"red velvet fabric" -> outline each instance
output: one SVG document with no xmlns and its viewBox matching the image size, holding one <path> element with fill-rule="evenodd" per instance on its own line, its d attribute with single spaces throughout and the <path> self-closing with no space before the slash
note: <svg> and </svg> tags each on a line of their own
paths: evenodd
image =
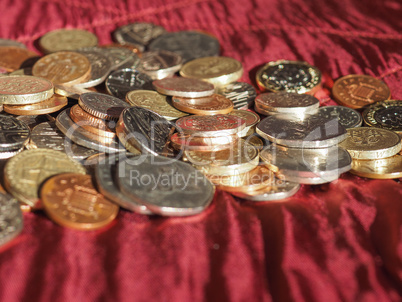
<svg viewBox="0 0 402 302">
<path fill-rule="evenodd" d="M 211 207 L 204 213 L 195 217 L 179 218 L 147 217 L 122 210 L 113 224 L 107 230 L 82 232 L 60 227 L 51 221 L 42 213 L 25 213 L 25 227 L 22 235 L 0 251 L 0 301 L 324 301 L 402 301 L 402 188 L 399 182 L 392 180 L 367 180 L 347 173 L 333 183 L 317 186 L 305 186 L 294 196 L 282 202 L 260 203 L 246 202 L 218 190 Z M 50 30 L 64 27 L 88 29 L 98 35 L 101 44 L 111 42 L 111 32 L 118 26 L 137 21 L 155 22 L 170 31 L 189 29 L 207 30 L 217 36 L 222 45 L 222 54 L 242 61 L 245 69 L 244 81 L 252 82 L 256 68 L 265 62 L 280 59 L 304 60 L 318 67 L 324 75 L 324 88 L 317 94 L 322 104 L 335 104 L 330 94 L 330 86 L 337 77 L 351 73 L 369 74 L 383 80 L 389 85 L 393 98 L 402 98 L 402 36 L 401 3 L 397 0 L 372 1 L 350 0 L 239 0 L 235 1 L 189 0 L 151 0 L 145 1 L 79 0 L 2 0 L 0 4 L 0 36 L 25 42 L 31 50 L 35 49 L 35 40 Z"/>
</svg>

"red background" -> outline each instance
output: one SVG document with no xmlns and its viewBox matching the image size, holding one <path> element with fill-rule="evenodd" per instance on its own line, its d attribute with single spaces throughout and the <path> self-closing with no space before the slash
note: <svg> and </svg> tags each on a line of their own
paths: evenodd
<svg viewBox="0 0 402 302">
<path fill-rule="evenodd" d="M 333 183 L 317 186 L 304 186 L 295 196 L 280 203 L 259 203 L 245 202 L 221 191 L 217 192 L 211 207 L 204 213 L 195 217 L 183 218 L 146 217 L 122 210 L 110 228 L 96 232 L 81 232 L 57 226 L 42 213 L 25 213 L 25 229 L 19 237 L 0 251 L 0 301 L 236 301 L 400 301 L 402 292 L 402 188 L 399 182 L 392 180 L 367 180 L 347 173 Z M 321 104 L 335 104 L 329 93 L 331 84 L 337 77 L 353 73 L 369 74 L 383 80 L 388 84 L 394 99 L 402 98 L 402 36 L 401 5 L 400 1 L 322 0 L 252 0 L 224 1 L 200 0 L 150 0 L 146 1 L 70 0 L 2 0 L 0 4 L 0 37 L 18 39 L 34 51 L 34 41 L 48 31 L 64 27 L 86 29 L 97 34 L 102 45 L 111 42 L 111 32 L 118 26 L 137 21 L 155 22 L 170 31 L 189 29 L 207 30 L 217 36 L 222 46 L 222 55 L 233 57 L 243 62 L 246 72 L 242 79 L 250 83 L 249 72 L 265 62 L 279 59 L 304 60 L 318 67 L 324 75 L 324 88 L 318 94 Z"/>
</svg>

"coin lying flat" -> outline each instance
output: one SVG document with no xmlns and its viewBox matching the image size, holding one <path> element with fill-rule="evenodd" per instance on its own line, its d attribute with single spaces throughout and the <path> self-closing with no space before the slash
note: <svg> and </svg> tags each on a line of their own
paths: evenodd
<svg viewBox="0 0 402 302">
<path fill-rule="evenodd" d="M 255 127 L 260 121 L 260 117 L 255 113 L 251 111 L 245 110 L 234 110 L 229 113 L 229 114 L 233 116 L 236 116 L 245 120 L 246 124 L 244 129 L 240 132 L 238 134 L 239 137 L 243 137 L 248 136 L 254 133 L 255 131 Z"/>
<path fill-rule="evenodd" d="M 120 174 L 117 168 L 119 161 L 127 158 L 123 152 L 119 154 L 114 154 L 99 161 L 99 162 L 95 167 L 95 175 L 98 186 L 99 191 L 107 198 L 123 208 L 141 214 L 149 215 L 153 214 L 147 207 L 126 195 L 121 192 L 116 181 Z"/>
<path fill-rule="evenodd" d="M 34 149 L 21 152 L 7 161 L 4 171 L 5 184 L 8 191 L 21 202 L 25 203 L 32 207 L 38 207 L 39 199 L 38 194 L 38 190 L 43 181 L 49 177 L 57 174 L 70 172 L 82 174 L 85 174 L 85 168 L 77 162 L 71 159 L 65 154 L 58 151 L 47 149 Z"/>
<path fill-rule="evenodd" d="M 378 102 L 368 107 L 363 113 L 364 122 L 368 126 L 374 127 L 381 128 L 394 131 L 398 133 L 402 133 L 402 101 L 398 100 L 390 100 L 388 101 Z"/>
<path fill-rule="evenodd" d="M 56 94 L 63 96 L 65 96 L 73 99 L 78 100 L 80 95 L 84 93 L 92 92 L 96 92 L 96 89 L 92 88 L 94 87 L 91 87 L 87 89 L 74 86 L 63 85 L 57 84 L 54 88 Z"/>
<path fill-rule="evenodd" d="M 359 176 L 368 178 L 379 179 L 387 179 L 402 178 L 402 154 L 397 154 L 393 156 L 386 158 L 370 160 L 358 160 L 354 159 L 352 163 L 352 167 L 350 172 Z"/>
<path fill-rule="evenodd" d="M 3 108 L 5 112 L 16 115 L 38 115 L 52 113 L 58 111 L 64 107 L 68 104 L 67 98 L 63 96 L 53 95 L 52 97 L 46 100 L 37 103 L 24 105 L 4 105 Z"/>
<path fill-rule="evenodd" d="M 350 128 L 359 127 L 362 125 L 362 117 L 360 113 L 353 109 L 348 107 L 340 106 L 323 106 L 318 109 L 318 114 L 325 116 L 327 118 L 337 118 L 340 124 L 346 128 L 346 129 Z"/>
<path fill-rule="evenodd" d="M 166 78 L 161 80 L 157 80 L 153 81 L 153 85 L 158 92 L 162 94 L 179 97 L 195 98 L 211 96 L 214 92 L 214 87 L 212 84 L 196 79 L 191 79 L 185 78 L 175 77 L 173 78 Z"/>
<path fill-rule="evenodd" d="M 98 41 L 97 37 L 93 34 L 87 31 L 78 29 L 60 29 L 49 32 L 40 38 L 39 43 L 40 46 L 45 53 L 51 53 L 59 51 L 67 51 L 76 50 L 83 47 L 92 47 L 97 45 Z"/>
<path fill-rule="evenodd" d="M 337 119 L 329 119 L 319 115 L 311 115 L 307 114 L 303 116 L 284 114 L 275 114 L 264 119 L 256 126 L 256 132 L 266 139 L 278 144 L 290 147 L 319 148 L 323 148 L 335 145 L 344 140 L 347 136 L 346 129 L 341 125 L 339 123 Z"/>
<path fill-rule="evenodd" d="M 172 103 L 174 107 L 182 111 L 193 114 L 204 115 L 208 115 L 225 114 L 230 113 L 233 109 L 233 105 L 232 101 L 219 94 L 215 94 L 206 97 L 194 98 L 190 98 L 178 97 L 176 96 L 172 97 Z"/>
<path fill-rule="evenodd" d="M 14 238 L 22 231 L 23 227 L 23 216 L 20 207 L 19 203 L 13 197 L 9 195 L 4 193 L 0 193 L 0 246 L 1 246 L 12 240 Z"/>
<path fill-rule="evenodd" d="M 139 72 L 132 69 L 119 69 L 110 74 L 107 79 L 105 83 L 108 92 L 112 95 L 120 99 L 125 99 L 126 95 L 129 91 L 136 90 L 153 90 L 152 83 L 152 79 L 148 75 Z"/>
<path fill-rule="evenodd" d="M 86 56 L 90 63 L 91 67 L 91 71 L 89 79 L 82 83 L 76 84 L 75 86 L 80 88 L 84 88 L 93 87 L 100 84 L 105 81 L 112 67 L 112 64 L 108 57 L 104 55 L 98 51 L 92 50 L 79 50 L 77 52 Z"/>
<path fill-rule="evenodd" d="M 180 31 L 178 32 L 166 33 L 161 35 L 152 41 L 149 45 L 149 50 L 166 50 L 177 53 L 182 57 L 185 62 L 198 58 L 211 56 L 215 56 L 219 55 L 220 49 L 219 41 L 212 36 L 200 32 L 192 31 Z"/>
<path fill-rule="evenodd" d="M 141 57 L 139 67 L 138 65 L 138 70 L 148 75 L 154 80 L 162 79 L 167 77 L 171 77 L 182 68 L 183 60 L 181 56 L 175 53 L 169 51 L 159 50 L 157 51 L 151 51 L 143 53 Z"/>
<path fill-rule="evenodd" d="M 176 133 L 170 137 L 170 142 L 174 149 L 179 150 L 204 151 L 216 151 L 230 148 L 237 142 L 239 138 L 237 134 L 213 137 L 207 137 L 192 135 L 188 135 Z"/>
<path fill-rule="evenodd" d="M 12 72 L 18 69 L 22 68 L 23 63 L 30 59 L 38 56 L 37 54 L 24 48 L 14 46 L 10 46 L 4 47 L 0 47 L 0 69 L 4 69 L 8 72 Z"/>
<path fill-rule="evenodd" d="M 234 109 L 248 109 L 252 104 L 257 94 L 255 88 L 251 85 L 247 83 L 241 82 L 236 82 L 228 84 L 222 87 L 218 87 L 216 93 L 220 94 L 224 96 L 232 101 L 234 105 Z"/>
<path fill-rule="evenodd" d="M 242 77 L 243 73 L 243 68 L 241 62 L 229 57 L 216 56 L 218 57 L 205 57 L 196 59 L 186 63 L 180 70 L 180 76 L 187 78 L 193 78 L 203 80 L 213 84 L 216 87 L 224 86 L 228 84 L 236 81 Z"/>
<path fill-rule="evenodd" d="M 14 117 L 0 114 L 0 152 L 15 151 L 20 149 L 28 142 L 30 134 L 30 130 L 28 126 L 23 122 L 19 120 Z"/>
<path fill-rule="evenodd" d="M 378 159 L 392 156 L 398 153 L 401 149 L 401 139 L 399 135 L 394 132 L 389 130 L 371 127 L 360 127 L 356 128 L 351 128 L 347 130 L 348 134 L 346 140 L 340 143 L 340 146 L 347 149 L 353 159 Z"/>
<path fill-rule="evenodd" d="M 390 98 L 390 91 L 387 85 L 382 81 L 367 75 L 352 75 L 354 74 L 342 77 L 335 81 L 332 90 L 333 95 L 337 102 L 347 107 L 355 109 L 359 109 L 378 101 L 383 101 Z"/>
<path fill-rule="evenodd" d="M 24 115 L 20 116 L 16 116 L 17 120 L 24 122 L 29 128 L 31 130 L 37 125 L 43 122 L 45 122 L 49 121 L 49 120 L 46 115 Z"/>
<path fill-rule="evenodd" d="M 131 91 L 127 93 L 126 97 L 126 101 L 132 106 L 136 106 L 151 110 L 158 114 L 159 114 L 168 120 L 175 120 L 181 117 L 189 115 L 188 114 L 178 110 L 171 105 L 166 96 L 159 94 L 158 92 L 146 90 L 134 90 L 136 91 Z"/>
<path fill-rule="evenodd" d="M 37 103 L 43 101 L 52 97 L 54 93 L 54 89 L 53 85 L 49 80 L 43 79 L 39 77 L 29 76 L 14 76 L 0 77 L 0 104 L 20 105 Z"/>
<path fill-rule="evenodd" d="M 261 159 L 266 163 L 277 167 L 279 172 L 284 175 L 286 181 L 294 182 L 304 184 L 320 184 L 330 182 L 339 178 L 339 175 L 350 170 L 351 166 L 352 160 L 349 154 L 345 149 L 334 146 L 327 148 L 318 149 L 296 148 L 288 148 L 271 145 L 264 149 L 260 154 Z"/>
<path fill-rule="evenodd" d="M 91 92 L 89 93 L 85 93 L 80 95 L 78 102 L 82 109 L 94 116 L 103 119 L 113 120 L 117 120 L 123 110 L 130 106 L 125 102 L 117 98 L 106 94 Z"/>
<path fill-rule="evenodd" d="M 11 46 L 19 47 L 22 48 L 26 48 L 26 45 L 22 43 L 15 40 L 9 39 L 0 38 L 0 47 Z"/>
<path fill-rule="evenodd" d="M 71 173 L 66 173 L 59 175 L 53 176 L 44 183 L 40 191 L 40 195 L 46 212 L 49 217 L 57 223 L 63 226 L 81 230 L 94 230 L 104 227 L 112 222 L 118 214 L 118 206 L 109 201 L 93 187 L 91 176 Z"/>
<path fill-rule="evenodd" d="M 209 205 L 213 198 L 214 194 L 214 186 L 207 180 L 203 174 L 195 169 L 189 164 L 163 157 L 145 156 L 140 156 L 135 160 L 130 158 L 119 162 L 118 169 L 122 172 L 122 176 L 118 178 L 119 185 L 123 192 L 138 202 L 143 204 L 156 214 L 170 216 L 186 216 L 199 214 Z"/>
<path fill-rule="evenodd" d="M 81 54 L 74 52 L 61 51 L 44 56 L 35 63 L 32 70 L 33 75 L 50 80 L 53 84 L 72 85 L 84 82 L 91 76 L 91 65 L 87 57 Z"/>
<path fill-rule="evenodd" d="M 269 90 L 275 92 L 285 91 L 291 93 L 307 93 L 312 95 L 317 91 L 318 91 L 321 85 L 321 72 L 315 67 L 305 62 L 296 61 L 278 60 L 280 61 L 269 62 L 258 70 L 256 76 L 256 81 L 261 90 Z"/>
<path fill-rule="evenodd" d="M 140 61 L 139 56 L 130 49 L 123 47 L 116 47 L 112 44 L 113 45 L 104 45 L 96 48 L 96 50 L 100 52 L 107 57 L 112 63 L 112 70 L 128 68 L 136 69 Z"/>
</svg>

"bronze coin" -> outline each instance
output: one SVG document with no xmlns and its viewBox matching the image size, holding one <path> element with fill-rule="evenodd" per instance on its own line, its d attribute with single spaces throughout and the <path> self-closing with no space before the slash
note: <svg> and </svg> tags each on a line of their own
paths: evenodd
<svg viewBox="0 0 402 302">
<path fill-rule="evenodd" d="M 237 134 L 228 135 L 224 136 L 210 137 L 203 137 L 192 135 L 188 135 L 176 133 L 170 137 L 170 141 L 173 148 L 177 150 L 207 151 L 216 151 L 226 149 L 231 147 L 239 138 Z"/>
<path fill-rule="evenodd" d="M 52 97 L 44 101 L 32 104 L 24 105 L 4 105 L 3 108 L 5 112 L 16 115 L 39 115 L 51 113 L 55 112 L 61 109 L 66 106 L 68 102 L 66 97 L 57 95 L 53 95 Z"/>
<path fill-rule="evenodd" d="M 7 47 L 0 47 L 0 69 L 4 69 L 8 72 L 12 72 L 21 68 L 21 65 L 30 58 L 37 57 L 39 56 L 35 53 L 26 49 L 18 47 L 9 46 Z"/>
<path fill-rule="evenodd" d="M 208 115 L 225 114 L 230 113 L 233 109 L 233 102 L 221 95 L 217 94 L 212 95 L 207 97 L 194 98 L 174 97 L 172 99 L 172 103 L 175 108 L 182 111 L 189 113 L 201 115 Z"/>
</svg>

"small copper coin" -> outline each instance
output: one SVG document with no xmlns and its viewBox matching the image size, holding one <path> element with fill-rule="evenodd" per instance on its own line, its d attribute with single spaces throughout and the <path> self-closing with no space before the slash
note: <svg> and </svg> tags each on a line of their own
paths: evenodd
<svg viewBox="0 0 402 302">
<path fill-rule="evenodd" d="M 157 80 L 153 81 L 153 85 L 158 92 L 162 94 L 179 97 L 196 98 L 211 96 L 214 92 L 214 85 L 197 79 L 182 78 L 178 77 L 172 78 L 166 78 L 161 80 Z"/>
<path fill-rule="evenodd" d="M 52 177 L 45 182 L 41 189 L 40 195 L 46 212 L 51 219 L 63 226 L 81 230 L 94 230 L 104 227 L 113 221 L 118 213 L 119 207 L 113 203 L 109 201 L 94 188 L 92 181 L 91 176 L 77 174 L 67 173 Z"/>
<path fill-rule="evenodd" d="M 128 103 L 115 97 L 106 94 L 91 92 L 89 93 L 85 93 L 80 95 L 78 103 L 85 111 L 94 116 L 103 119 L 113 120 L 117 120 L 124 108 L 130 107 Z"/>
<path fill-rule="evenodd" d="M 55 84 L 72 85 L 84 82 L 90 78 L 91 74 L 91 66 L 89 61 L 86 56 L 75 52 L 70 52 L 64 51 L 62 52 L 58 52 L 47 55 L 38 60 L 34 65 L 32 71 L 33 75 L 47 79 L 51 81 Z"/>
<path fill-rule="evenodd" d="M 53 95 L 52 97 L 44 101 L 37 103 L 25 105 L 4 105 L 3 108 L 5 112 L 16 115 L 39 115 L 51 113 L 55 112 L 61 109 L 67 105 L 68 101 L 66 97 L 57 95 Z"/>
<path fill-rule="evenodd" d="M 332 90 L 334 98 L 342 105 L 355 109 L 359 109 L 378 101 L 388 100 L 391 95 L 388 86 L 382 81 L 368 75 L 355 75 L 353 74 L 342 77 L 335 81 Z"/>
<path fill-rule="evenodd" d="M 203 137 L 192 135 L 188 135 L 175 133 L 170 137 L 170 141 L 173 147 L 177 150 L 207 151 L 216 151 L 226 149 L 231 147 L 239 138 L 237 134 L 228 135 L 224 136 L 210 137 Z"/>
<path fill-rule="evenodd" d="M 21 68 L 21 65 L 27 60 L 34 57 L 38 57 L 39 56 L 35 53 L 23 48 L 19 47 L 7 46 L 9 47 L 0 47 L 0 69 L 4 69 L 8 72 L 11 72 Z"/>
<path fill-rule="evenodd" d="M 172 98 L 172 103 L 174 107 L 182 111 L 193 114 L 204 115 L 208 115 L 225 114 L 230 113 L 233 109 L 233 102 L 221 95 L 217 94 L 212 95 L 207 97 L 193 98 L 176 97 L 176 96 Z"/>
</svg>

